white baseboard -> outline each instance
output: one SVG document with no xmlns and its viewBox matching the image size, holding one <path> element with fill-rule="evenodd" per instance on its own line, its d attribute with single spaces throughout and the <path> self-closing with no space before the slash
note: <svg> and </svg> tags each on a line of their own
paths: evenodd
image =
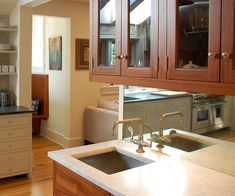
<svg viewBox="0 0 235 196">
<path fill-rule="evenodd" d="M 46 138 L 64 147 L 65 148 L 73 147 L 78 146 L 80 146 L 84 144 L 83 138 L 69 138 L 63 135 L 62 134 L 48 128 L 44 127 L 43 130 L 42 132 L 41 130 L 41 135 Z"/>
</svg>

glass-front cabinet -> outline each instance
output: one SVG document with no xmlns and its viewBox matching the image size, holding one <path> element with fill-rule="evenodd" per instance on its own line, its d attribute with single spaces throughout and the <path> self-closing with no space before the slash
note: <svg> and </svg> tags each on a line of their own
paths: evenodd
<svg viewBox="0 0 235 196">
<path fill-rule="evenodd" d="M 219 82 L 220 58 L 220 27 L 221 0 L 175 0 L 170 4 L 168 4 L 168 26 L 167 24 L 168 34 L 167 38 L 168 46 L 168 58 L 169 62 L 168 78 L 172 79 L 193 80 Z"/>
<path fill-rule="evenodd" d="M 152 77 L 157 63 L 157 46 L 158 36 L 156 28 L 157 26 L 157 10 L 153 14 L 153 9 L 158 10 L 158 6 L 157 1 L 149 0 L 96 0 L 98 1 L 93 1 L 95 10 L 94 11 L 94 34 L 93 57 L 94 55 L 93 64 L 93 73 L 104 75 L 116 75 L 142 77 Z M 155 20 L 151 19 L 155 16 Z"/>
</svg>

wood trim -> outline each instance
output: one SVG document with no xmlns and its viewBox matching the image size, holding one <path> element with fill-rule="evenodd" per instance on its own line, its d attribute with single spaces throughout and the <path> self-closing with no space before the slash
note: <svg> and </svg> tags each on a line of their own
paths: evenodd
<svg viewBox="0 0 235 196">
<path fill-rule="evenodd" d="M 222 20 L 221 47 L 221 54 L 224 52 L 231 54 L 230 58 L 225 59 L 221 58 L 221 82 L 228 83 L 235 83 L 235 67 L 234 62 L 235 64 L 234 58 L 235 58 L 234 54 L 235 44 L 235 36 L 234 38 L 235 30 L 235 0 L 226 0 L 222 1 Z"/>
<path fill-rule="evenodd" d="M 94 184 L 77 174 L 66 168 L 58 163 L 54 161 L 53 162 L 53 190 L 54 188 L 53 194 L 57 196 L 57 192 L 62 193 L 66 195 L 77 196 L 83 195 L 86 196 L 86 195 L 93 196 L 110 196 L 111 194 L 105 190 Z"/>
<path fill-rule="evenodd" d="M 124 85 L 143 86 L 148 87 L 159 88 L 175 90 L 187 91 L 188 92 L 193 92 L 210 93 L 228 95 L 235 95 L 235 84 L 220 83 L 210 82 L 190 81 L 174 80 L 159 80 L 151 78 L 128 77 L 108 76 L 101 76 L 93 75 L 92 77 L 92 81 L 97 82 L 110 83 Z"/>
<path fill-rule="evenodd" d="M 159 0 L 159 66 L 158 78 L 161 79 L 166 79 L 167 77 L 167 56 L 167 1 L 165 0 Z"/>
</svg>

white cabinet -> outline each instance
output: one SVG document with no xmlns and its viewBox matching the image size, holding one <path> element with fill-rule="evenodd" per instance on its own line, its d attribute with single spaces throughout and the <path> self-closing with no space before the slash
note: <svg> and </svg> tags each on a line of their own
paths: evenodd
<svg viewBox="0 0 235 196">
<path fill-rule="evenodd" d="M 158 131 L 160 127 L 160 118 L 162 114 L 166 113 L 179 111 L 179 112 L 183 113 L 183 121 L 180 121 L 180 118 L 177 116 L 170 117 L 166 119 L 164 125 L 164 129 L 170 128 L 181 129 L 179 130 L 190 131 L 191 129 L 191 115 L 192 103 L 192 99 L 189 95 L 189 97 L 183 97 L 167 99 L 159 100 L 135 102 L 128 103 L 124 103 L 123 116 L 124 119 L 131 118 L 143 118 L 146 124 L 148 124 L 153 130 L 154 131 Z M 123 134 L 124 137 L 128 137 L 129 133 L 125 130 Z M 144 131 L 147 133 L 148 131 L 149 130 Z"/>
<path fill-rule="evenodd" d="M 8 177 L 23 174 L 27 174 L 30 178 L 32 171 L 32 159 L 31 161 L 32 153 L 32 118 L 31 113 L 22 113 L 24 114 L 4 115 L 0 115 L 0 178 Z"/>
</svg>

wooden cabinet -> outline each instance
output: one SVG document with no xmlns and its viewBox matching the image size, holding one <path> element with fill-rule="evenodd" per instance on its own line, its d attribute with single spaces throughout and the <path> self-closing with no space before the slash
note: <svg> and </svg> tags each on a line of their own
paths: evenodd
<svg viewBox="0 0 235 196">
<path fill-rule="evenodd" d="M 111 196 L 111 194 L 103 189 L 94 184 L 80 176 L 80 175 L 74 173 L 68 169 L 59 164 L 55 162 L 53 164 L 53 173 L 54 171 L 53 178 L 53 195 L 56 196 Z"/>
<path fill-rule="evenodd" d="M 26 114 L 8 115 L 1 115 L 0 118 L 0 178 L 23 174 L 28 174 L 29 178 L 32 172 L 31 165 L 32 142 L 31 113 Z"/>
<path fill-rule="evenodd" d="M 93 0 L 91 4 L 91 38 L 90 77 L 91 81 L 140 86 L 163 88 L 175 90 L 181 90 L 193 92 L 202 92 L 235 95 L 235 64 L 234 59 L 235 35 L 235 0 L 206 0 L 198 1 L 194 0 L 190 1 L 182 0 L 139 0 L 135 1 L 125 0 L 118 1 L 112 0 L 107 1 L 97 0 Z M 101 20 L 103 12 L 113 7 L 107 4 L 116 3 L 115 12 L 115 16 L 111 23 L 101 24 Z M 107 43 L 108 37 L 114 37 L 112 41 L 114 49 L 109 50 L 102 41 L 102 36 Z M 149 16 L 141 23 L 133 22 L 134 17 L 137 21 L 139 16 L 143 17 Z M 145 9 L 150 3 L 151 9 L 151 13 L 140 7 L 146 2 Z M 113 65 L 102 63 L 102 59 L 108 59 Z M 114 30 L 110 32 L 110 26 L 116 25 Z M 106 13 L 113 16 L 110 11 Z M 113 60 L 109 59 L 113 54 Z"/>
<path fill-rule="evenodd" d="M 181 1 L 175 0 L 169 4 L 167 4 L 167 41 L 168 45 L 167 53 L 169 66 L 167 76 L 168 79 L 214 82 L 229 82 L 233 83 L 232 78 L 232 71 L 234 68 L 233 54 L 234 48 L 234 0 L 214 0 L 212 1 L 206 0 L 198 2 L 196 1 Z"/>
<path fill-rule="evenodd" d="M 156 0 L 131 1 L 127 0 L 96 0 L 91 2 L 93 14 L 92 27 L 92 64 L 92 74 L 97 75 L 107 75 L 137 77 L 156 77 L 157 68 L 158 28 L 158 13 L 154 10 L 158 10 L 158 4 Z"/>
</svg>

